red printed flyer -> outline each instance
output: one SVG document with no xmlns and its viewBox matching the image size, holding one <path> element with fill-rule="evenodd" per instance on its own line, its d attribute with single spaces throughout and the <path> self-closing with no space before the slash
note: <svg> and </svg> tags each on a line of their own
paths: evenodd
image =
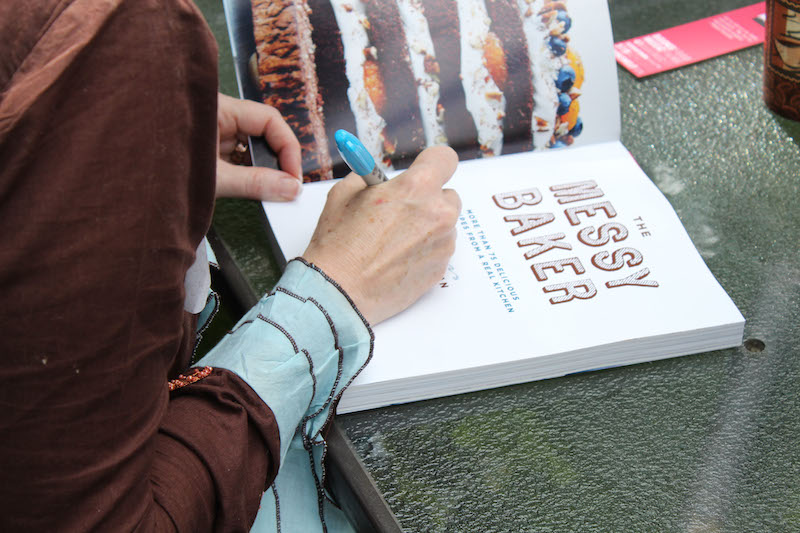
<svg viewBox="0 0 800 533">
<path fill-rule="evenodd" d="M 765 1 L 759 3 L 661 31 L 624 41 L 615 44 L 615 55 L 618 63 L 639 78 L 659 73 L 759 44 L 763 42 L 765 31 Z"/>
</svg>

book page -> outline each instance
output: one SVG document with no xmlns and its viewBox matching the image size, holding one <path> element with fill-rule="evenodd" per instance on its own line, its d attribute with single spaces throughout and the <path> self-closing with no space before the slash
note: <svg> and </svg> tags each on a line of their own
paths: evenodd
<svg viewBox="0 0 800 533">
<path fill-rule="evenodd" d="M 620 126 L 616 73 L 607 3 L 593 0 L 398 0 L 389 1 L 333 0 L 280 1 L 254 0 L 224 0 L 242 96 L 274 106 L 284 116 L 301 142 L 305 182 L 344 176 L 349 171 L 336 150 L 333 133 L 341 127 L 359 137 L 383 170 L 404 169 L 426 146 L 448 144 L 458 152 L 461 160 L 619 140 Z M 253 140 L 252 153 L 256 165 L 275 164 L 262 140 Z"/>
<path fill-rule="evenodd" d="M 703 262 L 671 206 L 619 142 L 565 150 L 526 153 L 460 163 L 448 186 L 456 189 L 462 200 L 456 250 L 444 279 L 407 310 L 375 327 L 374 359 L 352 385 L 352 392 L 377 384 L 401 384 L 397 393 L 378 400 L 378 405 L 509 383 L 608 366 L 709 350 L 739 343 L 744 319 Z M 286 204 L 264 204 L 270 224 L 287 259 L 301 254 L 309 241 L 331 182 L 307 184 L 299 201 Z M 567 365 L 554 359 L 526 373 L 513 365 L 570 353 Z M 732 326 L 732 333 L 722 341 L 714 331 Z M 505 369 L 502 377 L 491 375 L 494 367 Z M 344 412 L 349 408 L 346 394 L 342 401 Z M 444 386 L 436 380 L 453 380 Z"/>
</svg>

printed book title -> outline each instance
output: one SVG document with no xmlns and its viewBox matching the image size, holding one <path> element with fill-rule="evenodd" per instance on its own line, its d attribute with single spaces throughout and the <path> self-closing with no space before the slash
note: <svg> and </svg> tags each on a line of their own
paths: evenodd
<svg viewBox="0 0 800 533">
<path fill-rule="evenodd" d="M 532 212 L 534 207 L 540 204 L 544 197 L 537 187 L 497 194 L 492 197 L 497 207 L 508 213 L 503 219 L 509 226 L 510 235 L 514 237 L 526 260 L 531 261 L 530 269 L 552 305 L 594 298 L 598 293 L 597 285 L 591 280 L 591 270 L 617 274 L 620 276 L 603 283 L 608 290 L 626 287 L 657 288 L 660 284 L 652 277 L 643 255 L 638 249 L 623 244 L 630 234 L 626 226 L 615 220 L 618 214 L 610 200 L 597 201 L 606 195 L 593 180 L 551 186 L 548 191 L 559 205 L 569 205 L 558 216 L 564 216 L 569 225 L 577 229 L 575 248 L 585 247 L 591 255 L 588 266 L 577 256 L 554 259 L 558 250 L 576 251 L 564 232 L 548 232 L 548 225 L 554 222 L 557 216 L 556 212 Z M 634 218 L 638 230 L 643 237 L 651 236 L 641 218 Z"/>
</svg>

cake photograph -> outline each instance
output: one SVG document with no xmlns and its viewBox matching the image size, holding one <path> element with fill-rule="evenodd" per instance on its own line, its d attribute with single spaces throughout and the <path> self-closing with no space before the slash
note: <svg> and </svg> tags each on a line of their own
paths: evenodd
<svg viewBox="0 0 800 533">
<path fill-rule="evenodd" d="M 357 135 L 385 172 L 407 168 L 418 153 L 428 146 L 447 144 L 457 151 L 461 160 L 569 146 L 583 129 L 579 103 L 585 72 L 578 52 L 571 44 L 572 21 L 566 0 L 251 0 L 252 27 L 255 50 L 249 59 L 248 70 L 259 100 L 278 109 L 302 143 L 304 181 L 317 181 L 345 176 L 349 171 L 336 150 L 334 132 L 342 128 Z"/>
</svg>

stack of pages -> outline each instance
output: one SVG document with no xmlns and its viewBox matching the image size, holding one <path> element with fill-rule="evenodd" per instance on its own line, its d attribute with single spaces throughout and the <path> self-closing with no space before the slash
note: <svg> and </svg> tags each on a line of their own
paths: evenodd
<svg viewBox="0 0 800 533">
<path fill-rule="evenodd" d="M 264 204 L 270 236 L 284 261 L 303 254 L 334 180 L 324 178 L 341 174 L 341 159 L 324 145 L 345 116 L 391 177 L 409 165 L 414 142 L 424 146 L 448 142 L 463 159 L 448 185 L 459 192 L 463 206 L 458 225 L 457 249 L 444 278 L 409 309 L 375 327 L 374 357 L 343 396 L 337 412 L 344 413 L 588 371 L 732 347 L 741 344 L 745 320 L 704 263 L 671 206 L 620 142 L 620 115 L 615 62 L 608 13 L 604 1 L 398 0 L 394 2 L 273 2 L 295 17 L 292 24 L 282 23 L 296 43 L 295 62 L 320 61 L 322 43 L 315 27 L 326 24 L 325 67 L 295 69 L 295 74 L 306 76 L 294 89 L 319 91 L 305 115 L 283 92 L 280 74 L 288 70 L 270 67 L 269 31 L 258 30 L 271 23 L 260 1 L 229 0 L 226 5 L 243 96 L 267 102 L 283 112 L 303 143 L 308 182 L 297 202 Z M 324 88 L 335 51 L 341 52 L 343 90 L 340 102 Z M 386 82 L 376 94 L 374 75 L 384 82 L 401 70 L 406 67 L 418 91 L 405 92 Z M 309 166 L 320 151 L 328 154 L 318 167 Z M 379 31 L 382 24 L 394 28 L 391 40 Z M 472 128 L 447 124 L 470 117 Z"/>
</svg>

